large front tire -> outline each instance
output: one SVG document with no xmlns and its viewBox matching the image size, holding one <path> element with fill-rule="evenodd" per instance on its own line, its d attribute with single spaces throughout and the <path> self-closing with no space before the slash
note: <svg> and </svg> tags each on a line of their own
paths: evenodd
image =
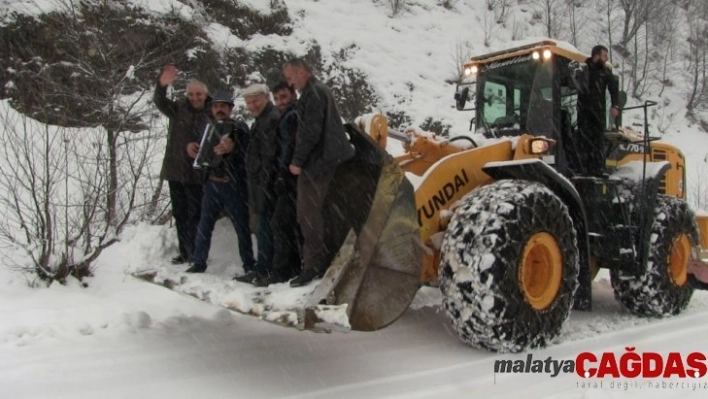
<svg viewBox="0 0 708 399">
<path fill-rule="evenodd" d="M 455 211 L 445 235 L 441 249 L 440 279 L 444 308 L 458 334 L 463 341 L 475 347 L 502 352 L 517 352 L 546 345 L 559 334 L 572 306 L 574 293 L 578 286 L 578 255 L 576 233 L 568 209 L 559 197 L 539 182 L 502 180 L 476 190 L 464 199 L 464 203 Z"/>
<path fill-rule="evenodd" d="M 693 214 L 688 207 L 687 203 L 677 198 L 664 195 L 658 195 L 651 228 L 648 259 L 646 270 L 639 276 L 625 270 L 611 269 L 610 274 L 615 296 L 625 308 L 634 314 L 645 317 L 665 317 L 679 314 L 689 303 L 694 290 L 687 283 L 688 262 L 691 256 L 691 248 L 697 243 L 698 235 Z"/>
</svg>

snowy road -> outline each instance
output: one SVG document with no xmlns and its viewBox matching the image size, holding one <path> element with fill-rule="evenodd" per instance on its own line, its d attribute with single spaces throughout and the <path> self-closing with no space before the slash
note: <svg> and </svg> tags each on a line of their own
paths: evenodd
<svg viewBox="0 0 708 399">
<path fill-rule="evenodd" d="M 708 389 L 651 389 L 646 388 L 610 389 L 608 379 L 602 388 L 583 389 L 578 387 L 579 378 L 575 375 L 494 374 L 494 359 L 520 359 L 527 355 L 497 355 L 469 348 L 458 341 L 438 307 L 410 310 L 392 326 L 378 332 L 319 334 L 280 327 L 256 319 L 216 308 L 160 288 L 129 279 L 120 282 L 122 295 L 113 291 L 105 299 L 128 311 L 143 298 L 141 312 L 133 312 L 124 328 L 85 329 L 72 334 L 56 327 L 51 335 L 34 328 L 36 337 L 10 339 L 7 330 L 0 348 L 0 397 L 14 398 L 37 397 L 77 398 L 288 397 L 490 397 L 655 397 L 705 397 Z M 685 314 L 676 318 L 658 321 L 637 319 L 621 311 L 613 298 L 607 281 L 601 278 L 595 285 L 595 310 L 590 313 L 574 312 L 557 344 L 545 350 L 531 352 L 535 358 L 572 359 L 583 351 L 623 353 L 625 346 L 636 346 L 638 351 L 708 352 L 704 337 L 708 336 L 708 294 L 697 293 Z M 166 305 L 182 311 L 161 319 Z M 79 304 L 62 316 L 77 318 L 81 308 Z M 10 313 L 3 307 L 3 320 Z M 39 311 L 28 306 L 29 313 Z"/>
</svg>

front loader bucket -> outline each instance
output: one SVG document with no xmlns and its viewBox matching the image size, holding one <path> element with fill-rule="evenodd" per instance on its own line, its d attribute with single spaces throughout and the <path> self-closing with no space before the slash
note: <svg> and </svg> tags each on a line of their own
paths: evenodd
<svg viewBox="0 0 708 399">
<path fill-rule="evenodd" d="M 333 258 L 331 265 L 325 276 L 312 293 L 304 310 L 304 329 L 320 329 L 323 323 L 317 316 L 318 305 L 347 305 L 347 315 L 352 329 L 367 331 L 383 328 L 397 319 L 408 308 L 420 285 L 422 254 L 413 187 L 390 155 L 380 148 L 372 139 L 360 132 L 352 125 L 346 125 L 352 143 L 356 149 L 356 157 L 338 166 L 328 196 L 326 213 L 331 227 L 327 232 L 327 245 Z"/>
</svg>

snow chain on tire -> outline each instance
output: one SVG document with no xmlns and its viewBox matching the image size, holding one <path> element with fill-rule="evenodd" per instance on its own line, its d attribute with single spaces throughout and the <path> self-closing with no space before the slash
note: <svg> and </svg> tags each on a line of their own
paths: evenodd
<svg viewBox="0 0 708 399">
<path fill-rule="evenodd" d="M 677 198 L 659 194 L 657 198 L 656 205 L 652 215 L 653 219 L 650 236 L 649 251 L 646 271 L 642 275 L 636 276 L 631 272 L 614 268 L 610 270 L 611 280 L 616 299 L 630 312 L 637 315 L 647 317 L 662 317 L 676 315 L 686 308 L 693 294 L 693 289 L 686 284 L 685 276 L 681 276 L 681 270 L 673 272 L 679 276 L 672 276 L 671 260 L 672 252 L 683 238 L 685 245 L 694 246 L 699 238 L 693 214 L 685 202 Z"/>
<path fill-rule="evenodd" d="M 559 197 L 540 183 L 528 181 L 500 180 L 471 192 L 460 207 L 456 209 L 446 232 L 441 249 L 440 277 L 444 308 L 460 338 L 472 346 L 500 352 L 517 352 L 546 345 L 557 336 L 569 314 L 578 282 L 579 265 L 576 233 L 568 209 Z M 523 271 L 522 262 L 534 237 L 541 237 L 556 254 L 555 260 L 556 284 L 553 296 L 533 302 L 521 283 Z"/>
</svg>

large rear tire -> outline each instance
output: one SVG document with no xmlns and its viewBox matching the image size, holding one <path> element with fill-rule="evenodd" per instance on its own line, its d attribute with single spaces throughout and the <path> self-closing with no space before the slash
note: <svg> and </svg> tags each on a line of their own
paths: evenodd
<svg viewBox="0 0 708 399">
<path fill-rule="evenodd" d="M 688 262 L 691 256 L 691 248 L 697 243 L 698 235 L 693 214 L 688 207 L 687 203 L 677 198 L 664 195 L 658 195 L 651 229 L 647 267 L 643 274 L 637 276 L 628 271 L 615 268 L 610 270 L 611 280 L 616 299 L 631 313 L 645 317 L 662 317 L 676 315 L 686 308 L 693 294 L 693 289 L 687 283 Z"/>
<path fill-rule="evenodd" d="M 579 266 L 576 233 L 568 209 L 559 197 L 539 182 L 502 180 L 477 189 L 464 199 L 464 204 L 457 208 L 446 231 L 441 250 L 440 278 L 444 309 L 462 341 L 475 347 L 502 352 L 517 352 L 545 346 L 557 336 L 569 314 L 578 284 Z"/>
</svg>

